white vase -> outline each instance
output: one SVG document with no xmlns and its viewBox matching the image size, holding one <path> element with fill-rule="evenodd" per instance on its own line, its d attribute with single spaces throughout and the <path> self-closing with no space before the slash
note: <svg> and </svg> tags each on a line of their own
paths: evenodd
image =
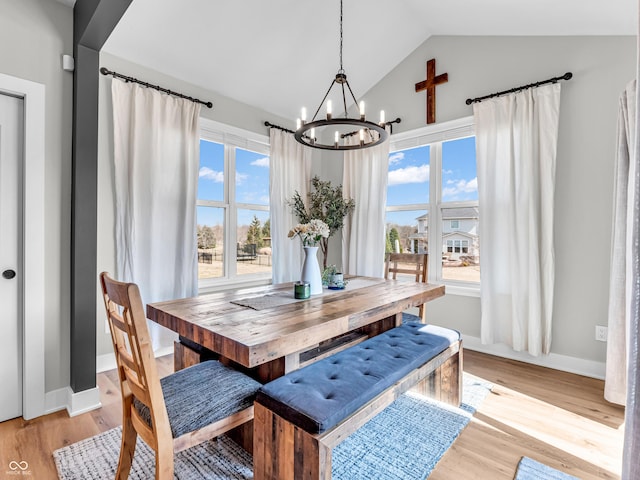
<svg viewBox="0 0 640 480">
<path fill-rule="evenodd" d="M 321 294 L 323 291 L 322 278 L 317 256 L 318 246 L 305 246 L 303 247 L 305 255 L 301 273 L 301 281 L 310 283 L 310 292 L 312 295 L 317 294 Z"/>
</svg>

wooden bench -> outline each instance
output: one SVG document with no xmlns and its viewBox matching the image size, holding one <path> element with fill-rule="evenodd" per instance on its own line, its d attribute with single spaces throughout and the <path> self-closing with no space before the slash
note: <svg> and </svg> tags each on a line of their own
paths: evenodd
<svg viewBox="0 0 640 480">
<path fill-rule="evenodd" d="M 456 406 L 460 405 L 462 384 L 462 345 L 459 333 L 449 329 L 416 323 L 407 323 L 268 383 L 259 390 L 254 407 L 254 443 L 253 456 L 255 480 L 272 479 L 331 479 L 331 450 L 413 386 L 420 393 Z"/>
</svg>

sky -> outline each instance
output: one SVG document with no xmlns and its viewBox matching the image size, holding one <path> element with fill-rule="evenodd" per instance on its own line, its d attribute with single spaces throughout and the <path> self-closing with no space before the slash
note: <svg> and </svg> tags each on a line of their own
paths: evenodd
<svg viewBox="0 0 640 480">
<path fill-rule="evenodd" d="M 236 202 L 269 206 L 269 157 L 258 153 L 236 147 Z M 198 184 L 198 199 L 224 201 L 224 145 L 209 141 L 200 140 L 200 166 Z M 223 223 L 223 212 L 222 208 L 198 207 L 198 224 L 214 225 Z M 243 209 L 238 211 L 238 225 L 249 225 L 255 214 L 262 222 L 269 218 L 269 211 Z"/>
<path fill-rule="evenodd" d="M 424 146 L 415 148 L 389 153 L 389 180 L 387 192 L 387 204 L 396 206 L 406 204 L 425 204 L 429 203 L 430 171 L 430 146 Z M 443 143 L 442 152 L 442 202 L 478 200 L 475 150 L 475 137 L 469 137 Z M 267 156 L 236 147 L 236 202 L 269 206 L 269 160 Z M 201 159 L 198 184 L 198 199 L 224 201 L 224 145 L 212 142 L 200 140 Z M 198 224 L 205 224 L 209 225 L 222 224 L 223 212 L 221 208 L 198 207 Z M 425 210 L 404 212 L 392 212 L 387 215 L 387 222 L 409 225 L 416 225 L 415 218 L 425 213 Z M 248 225 L 255 214 L 263 222 L 269 217 L 269 211 L 247 210 L 238 210 L 238 225 Z"/>
<path fill-rule="evenodd" d="M 387 192 L 387 205 L 397 206 L 409 204 L 425 204 L 429 203 L 430 183 L 430 146 L 422 146 L 414 148 L 390 153 L 389 158 L 389 178 Z M 469 137 L 442 143 L 442 202 L 478 200 L 475 149 L 475 137 Z M 426 210 L 402 212 L 388 212 L 387 217 L 387 222 L 409 225 L 416 224 L 415 218 L 425 213 Z"/>
</svg>

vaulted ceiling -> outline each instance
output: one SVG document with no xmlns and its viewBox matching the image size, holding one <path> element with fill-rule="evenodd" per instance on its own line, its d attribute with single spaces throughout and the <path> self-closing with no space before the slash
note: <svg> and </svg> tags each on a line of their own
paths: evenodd
<svg viewBox="0 0 640 480">
<path fill-rule="evenodd" d="M 296 118 L 301 105 L 316 108 L 339 67 L 339 0 L 216 0 L 134 0 L 104 47 L 106 52 L 206 88 L 236 100 L 287 118 Z M 432 35 L 635 35 L 637 31 L 637 1 L 630 0 L 437 0 L 344 0 L 344 67 L 355 94 L 361 96 Z"/>
</svg>

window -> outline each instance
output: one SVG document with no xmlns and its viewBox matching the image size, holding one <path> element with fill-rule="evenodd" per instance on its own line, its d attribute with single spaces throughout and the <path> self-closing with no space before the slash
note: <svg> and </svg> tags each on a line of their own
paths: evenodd
<svg viewBox="0 0 640 480">
<path fill-rule="evenodd" d="M 429 253 L 429 280 L 463 285 L 476 284 L 480 281 L 479 261 L 478 206 L 475 142 L 471 117 L 459 121 L 449 122 L 395 135 L 391 138 L 386 215 L 387 251 L 396 251 L 418 253 Z"/>
<path fill-rule="evenodd" d="M 450 253 L 469 253 L 469 240 L 446 240 L 446 248 L 445 252 Z"/>
<path fill-rule="evenodd" d="M 197 209 L 198 274 L 200 287 L 230 281 L 265 280 L 271 278 L 271 264 L 269 202 L 269 150 L 267 137 L 225 126 L 201 118 L 200 163 L 198 185 Z"/>
<path fill-rule="evenodd" d="M 423 253 L 428 250 L 428 217 L 430 154 L 430 147 L 426 145 L 411 149 L 395 152 L 389 156 L 389 174 L 387 192 L 386 232 L 386 252 L 404 252 Z"/>
</svg>

